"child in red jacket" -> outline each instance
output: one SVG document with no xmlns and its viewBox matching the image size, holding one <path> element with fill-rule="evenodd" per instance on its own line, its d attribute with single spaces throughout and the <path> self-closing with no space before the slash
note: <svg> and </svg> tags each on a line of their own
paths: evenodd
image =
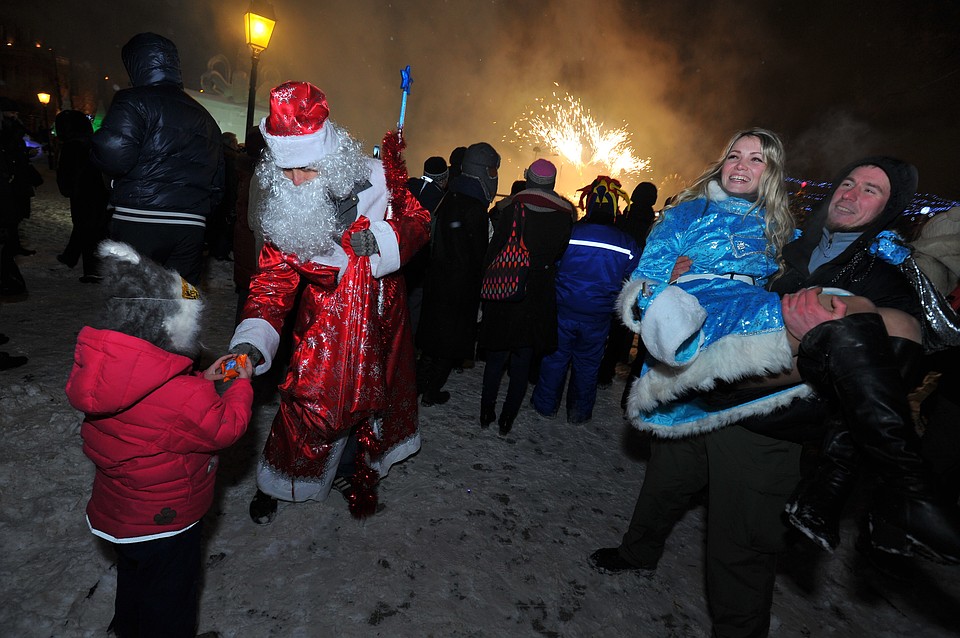
<svg viewBox="0 0 960 638">
<path fill-rule="evenodd" d="M 111 542 L 118 552 L 118 582 L 112 630 L 119 636 L 195 636 L 201 556 L 201 520 L 213 502 L 217 452 L 239 440 L 250 422 L 253 393 L 249 379 L 253 371 L 249 363 L 235 365 L 235 377 L 221 397 L 213 382 L 225 380 L 221 367 L 230 357 L 222 357 L 201 373 L 193 373 L 193 358 L 198 352 L 201 303 L 198 292 L 178 275 L 142 257 L 127 244 L 105 240 L 99 247 L 104 287 L 112 295 L 106 302 L 100 328 L 84 327 L 79 333 L 73 368 L 65 390 L 72 406 L 86 413 L 81 429 L 84 453 L 97 465 L 92 495 L 87 507 L 87 521 L 92 533 Z"/>
</svg>

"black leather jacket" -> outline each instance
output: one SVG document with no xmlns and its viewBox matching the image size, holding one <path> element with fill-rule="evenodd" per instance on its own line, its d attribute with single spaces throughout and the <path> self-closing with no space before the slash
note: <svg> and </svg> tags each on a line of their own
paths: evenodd
<svg viewBox="0 0 960 638">
<path fill-rule="evenodd" d="M 93 135 L 91 159 L 112 181 L 111 203 L 115 206 L 142 211 L 169 211 L 207 216 L 222 197 L 224 178 L 224 164 L 220 140 L 221 132 L 215 120 L 202 106 L 183 91 L 177 51 L 172 42 L 154 34 L 141 34 L 123 48 L 123 60 L 134 87 L 117 92 L 100 129 Z"/>
</svg>

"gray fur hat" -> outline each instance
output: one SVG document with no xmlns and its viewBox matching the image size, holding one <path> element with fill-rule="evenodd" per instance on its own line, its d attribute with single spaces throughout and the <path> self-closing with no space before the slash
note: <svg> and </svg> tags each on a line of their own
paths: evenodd
<svg viewBox="0 0 960 638">
<path fill-rule="evenodd" d="M 99 246 L 97 252 L 101 260 L 102 287 L 107 294 L 100 323 L 101 328 L 112 330 L 142 339 L 165 350 L 193 358 L 200 350 L 199 338 L 200 322 L 203 306 L 198 290 L 187 282 L 175 271 L 166 269 L 140 254 L 130 245 L 106 239 Z"/>
</svg>

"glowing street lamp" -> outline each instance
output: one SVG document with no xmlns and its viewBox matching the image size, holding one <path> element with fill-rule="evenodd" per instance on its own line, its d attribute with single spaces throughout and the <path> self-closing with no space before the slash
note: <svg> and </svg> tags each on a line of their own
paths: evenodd
<svg viewBox="0 0 960 638">
<path fill-rule="evenodd" d="M 248 11 L 244 14 L 245 36 L 247 45 L 252 49 L 252 60 L 249 89 L 245 133 L 252 126 L 255 107 L 256 86 L 258 61 L 261 52 L 265 50 L 269 44 L 276 22 L 274 12 L 271 4 L 265 0 L 251 0 Z"/>
<path fill-rule="evenodd" d="M 50 93 L 42 92 L 37 92 L 37 98 L 41 105 L 42 122 L 44 130 L 47 126 L 47 119 L 46 106 L 50 103 L 51 97 Z"/>
</svg>

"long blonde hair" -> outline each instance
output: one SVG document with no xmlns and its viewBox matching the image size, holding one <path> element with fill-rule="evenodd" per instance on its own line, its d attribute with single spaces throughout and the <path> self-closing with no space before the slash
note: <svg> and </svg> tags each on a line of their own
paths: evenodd
<svg viewBox="0 0 960 638">
<path fill-rule="evenodd" d="M 781 250 L 785 244 L 792 240 L 795 223 L 790 211 L 785 180 L 784 160 L 785 156 L 783 144 L 779 137 L 771 131 L 761 128 L 753 128 L 739 131 L 731 137 L 719 159 L 712 163 L 692 184 L 677 195 L 674 204 L 699 198 L 709 199 L 708 186 L 711 181 L 719 181 L 723 164 L 737 141 L 744 137 L 752 136 L 760 140 L 762 153 L 766 166 L 761 178 L 757 193 L 758 197 L 752 209 L 762 208 L 764 212 L 765 235 L 778 265 L 782 272 Z"/>
</svg>

